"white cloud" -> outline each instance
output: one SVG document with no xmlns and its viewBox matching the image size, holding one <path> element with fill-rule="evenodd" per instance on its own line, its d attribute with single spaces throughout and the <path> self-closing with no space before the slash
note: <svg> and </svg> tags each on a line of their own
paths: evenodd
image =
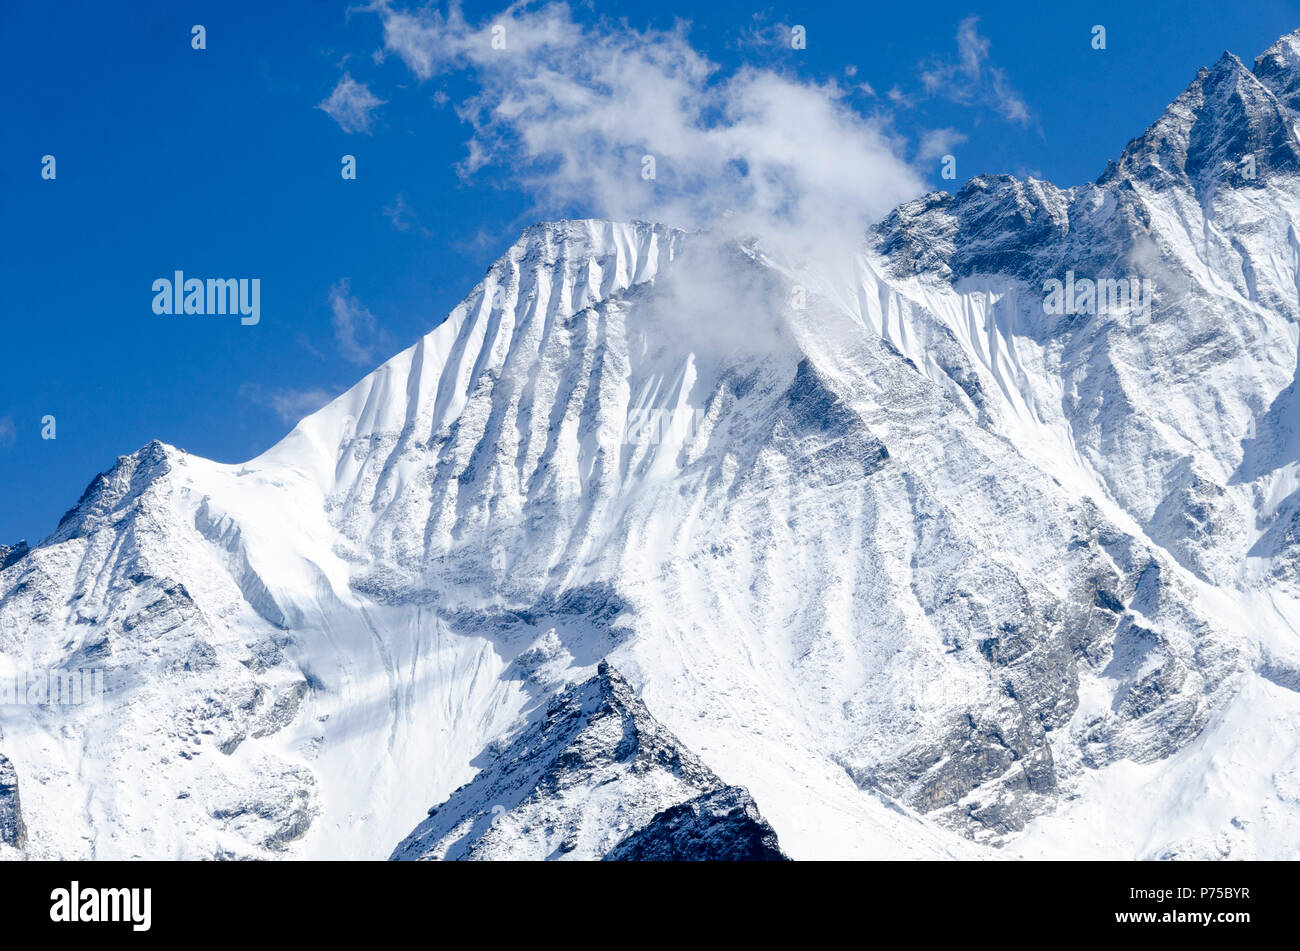
<svg viewBox="0 0 1300 951">
<path fill-rule="evenodd" d="M 339 353 L 347 361 L 368 367 L 373 364 L 379 347 L 385 345 L 387 337 L 379 328 L 375 317 L 358 299 L 350 294 L 350 281 L 345 277 L 332 287 L 329 295 L 335 337 Z"/>
<path fill-rule="evenodd" d="M 940 95 L 952 101 L 967 104 L 979 103 L 994 109 L 1010 122 L 1027 123 L 1030 118 L 1030 112 L 1020 93 L 1013 87 L 1004 70 L 991 64 L 989 59 L 990 41 L 978 31 L 978 16 L 968 16 L 958 25 L 956 62 L 933 58 L 922 65 L 921 80 L 927 95 Z"/>
<path fill-rule="evenodd" d="M 607 32 L 575 22 L 566 5 L 515 6 L 478 24 L 468 23 L 460 9 L 405 11 L 380 3 L 385 49 L 424 81 L 451 72 L 466 72 L 479 90 L 457 108 L 473 131 L 461 170 L 467 177 L 490 163 L 507 169 L 536 197 L 537 210 L 572 209 L 623 219 L 647 218 L 687 227 L 714 225 L 725 216 L 737 227 L 787 240 L 860 232 L 868 223 L 923 190 L 921 179 L 899 155 L 900 147 L 882 120 L 855 112 L 840 85 L 807 82 L 768 70 L 744 67 L 728 74 L 691 47 L 682 24 L 671 30 L 639 31 L 622 26 Z M 655 157 L 655 180 L 642 178 L 645 155 Z M 505 49 L 493 49 L 493 26 L 504 27 Z"/>
<path fill-rule="evenodd" d="M 372 94 L 367 86 L 354 80 L 349 74 L 345 74 L 328 97 L 316 107 L 330 115 L 345 132 L 370 134 L 372 114 L 377 107 L 386 103 Z"/>
<path fill-rule="evenodd" d="M 966 141 L 968 137 L 959 131 L 949 128 L 942 128 L 929 131 L 922 136 L 918 150 L 918 160 L 925 161 L 951 154 L 954 147 Z"/>
</svg>

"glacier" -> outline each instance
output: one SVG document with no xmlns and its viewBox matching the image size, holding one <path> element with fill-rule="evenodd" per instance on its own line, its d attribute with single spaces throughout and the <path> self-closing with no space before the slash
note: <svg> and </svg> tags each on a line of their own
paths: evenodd
<svg viewBox="0 0 1300 951">
<path fill-rule="evenodd" d="M 1092 183 L 1065 189 L 1033 179 L 988 175 L 900 206 L 845 253 L 847 268 L 775 253 L 761 238 L 642 222 L 562 221 L 531 226 L 444 321 L 246 464 L 220 464 L 157 442 L 116 460 L 40 544 L 0 546 L 0 678 L 54 670 L 103 669 L 101 703 L 0 707 L 0 858 L 681 858 L 691 850 L 786 858 L 1294 858 L 1300 846 L 1300 30 L 1245 65 L 1226 52 Z M 1042 289 L 1069 274 L 1152 280 L 1151 306 L 1052 314 Z"/>
</svg>

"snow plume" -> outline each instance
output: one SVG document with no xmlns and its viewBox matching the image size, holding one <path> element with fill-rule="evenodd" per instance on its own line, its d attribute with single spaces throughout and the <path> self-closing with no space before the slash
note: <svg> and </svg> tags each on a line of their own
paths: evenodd
<svg viewBox="0 0 1300 951">
<path fill-rule="evenodd" d="M 794 342 L 786 326 L 791 313 L 792 288 L 771 269 L 751 266 L 747 253 L 729 236 L 726 228 L 690 236 L 693 251 L 676 259 L 671 269 L 657 282 L 657 293 L 648 302 L 646 321 L 663 329 L 663 339 L 681 340 L 705 364 L 794 352 Z"/>
<path fill-rule="evenodd" d="M 473 130 L 461 172 L 468 176 L 487 164 L 509 168 L 545 212 L 573 208 L 617 219 L 645 218 L 688 228 L 716 228 L 725 215 L 731 232 L 758 235 L 769 248 L 803 259 L 856 248 L 867 225 L 924 188 L 882 120 L 855 113 L 838 85 L 811 83 L 766 69 L 747 67 L 728 73 L 691 47 L 684 24 L 667 31 L 579 23 L 565 4 L 515 4 L 496 16 L 470 23 L 460 8 L 406 10 L 383 0 L 372 7 L 382 18 L 386 55 L 396 55 L 421 81 L 452 73 L 467 73 L 477 91 L 456 108 Z"/>
</svg>

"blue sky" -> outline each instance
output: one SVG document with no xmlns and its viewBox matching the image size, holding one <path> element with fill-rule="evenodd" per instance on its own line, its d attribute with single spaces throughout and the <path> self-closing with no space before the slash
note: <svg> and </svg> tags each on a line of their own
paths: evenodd
<svg viewBox="0 0 1300 951">
<path fill-rule="evenodd" d="M 0 183 L 3 194 L 4 343 L 0 350 L 0 542 L 45 537 L 95 474 L 154 437 L 222 462 L 243 461 L 269 448 L 301 416 L 434 327 L 526 225 L 540 218 L 610 213 L 610 197 L 584 177 L 519 164 L 521 136 L 549 125 L 488 130 L 498 151 L 469 173 L 467 143 L 475 134 L 457 107 L 514 93 L 520 76 L 462 68 L 455 43 L 443 44 L 426 12 L 406 21 L 422 48 L 386 42 L 385 25 L 403 6 L 364 10 L 327 2 L 163 3 L 0 3 L 0 71 L 9 90 Z M 835 87 L 838 104 L 887 136 L 898 166 L 928 188 L 949 187 L 984 172 L 1036 175 L 1065 186 L 1091 180 L 1205 66 L 1229 48 L 1248 63 L 1280 35 L 1300 26 L 1296 2 L 1020 4 L 861 4 L 668 3 L 576 5 L 562 18 L 588 42 L 634 30 L 653 44 L 668 30 L 714 67 L 699 88 L 713 93 L 748 68 L 778 77 L 783 89 Z M 194 277 L 255 277 L 261 280 L 261 321 L 247 328 L 236 319 L 157 316 L 151 308 L 153 281 L 179 269 Z M 464 18 L 473 38 L 498 21 L 502 4 L 465 4 Z M 794 23 L 806 27 L 807 49 L 794 51 L 780 41 Z M 836 145 L 824 140 L 806 143 L 815 171 Z M 957 182 L 940 180 L 940 150 L 957 157 Z M 356 181 L 339 176 L 344 153 L 358 157 Z M 361 109 L 318 108 L 340 89 L 335 105 L 361 96 Z M 1090 47 L 1093 24 L 1106 26 L 1106 50 Z M 193 24 L 206 27 L 206 50 L 191 49 Z M 57 178 L 41 179 L 41 158 L 55 155 Z M 57 419 L 57 439 L 40 438 L 45 415 Z M 585 62 L 580 47 L 555 63 Z M 420 56 L 443 58 L 425 71 Z"/>
</svg>

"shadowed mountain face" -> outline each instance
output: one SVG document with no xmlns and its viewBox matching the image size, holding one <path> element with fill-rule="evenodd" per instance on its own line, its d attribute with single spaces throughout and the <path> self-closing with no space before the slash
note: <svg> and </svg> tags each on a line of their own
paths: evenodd
<svg viewBox="0 0 1300 951">
<path fill-rule="evenodd" d="M 0 707 L 0 747 L 22 792 L 20 835 L 0 833 L 0 848 L 33 857 L 385 857 L 444 858 L 947 857 L 1006 851 L 1051 857 L 1292 856 L 1300 846 L 1300 764 L 1292 738 L 1300 729 L 1300 454 L 1295 397 L 1300 316 L 1299 37 L 1289 35 L 1247 68 L 1231 54 L 1198 74 L 1184 93 L 1091 184 L 1070 188 L 990 176 L 901 206 L 855 249 L 853 276 L 777 259 L 756 241 L 642 223 L 567 221 L 530 227 L 441 325 L 245 465 L 220 465 L 154 442 L 98 476 L 52 536 L 28 551 L 0 548 L 0 684 L 54 671 L 100 671 L 105 691 L 84 704 L 16 703 Z"/>
<path fill-rule="evenodd" d="M 0 571 L 16 562 L 28 552 L 28 546 L 24 541 L 20 541 L 12 545 L 0 545 Z"/>
<path fill-rule="evenodd" d="M 605 856 L 606 861 L 789 861 L 780 849 L 775 833 L 758 812 L 756 805 L 743 788 L 733 786 L 713 791 L 659 813 L 645 826 L 628 836 Z"/>
</svg>

